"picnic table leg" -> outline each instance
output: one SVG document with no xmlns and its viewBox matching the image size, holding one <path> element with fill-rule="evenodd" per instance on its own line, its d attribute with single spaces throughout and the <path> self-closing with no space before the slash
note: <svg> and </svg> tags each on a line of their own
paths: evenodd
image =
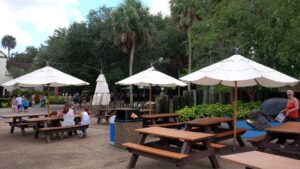
<svg viewBox="0 0 300 169">
<path fill-rule="evenodd" d="M 153 118 L 152 121 L 152 125 L 156 125 L 156 119 Z"/>
<path fill-rule="evenodd" d="M 46 135 L 47 143 L 51 143 L 51 134 L 48 134 Z"/>
<path fill-rule="evenodd" d="M 210 154 L 209 159 L 214 169 L 215 168 L 220 168 L 219 164 L 215 155 L 215 154 L 212 155 L 211 156 Z M 210 142 L 206 140 L 202 142 L 204 143 L 203 144 L 206 149 L 214 149 L 210 146 Z"/>
<path fill-rule="evenodd" d="M 132 154 L 131 158 L 127 167 L 129 169 L 134 168 L 139 157 L 140 156 L 136 154 Z M 140 145 L 144 144 L 145 140 L 147 135 L 145 134 L 141 134 L 139 135 L 138 144 L 142 144 Z"/>
<path fill-rule="evenodd" d="M 184 142 L 181 149 L 180 153 L 183 154 L 190 154 L 191 148 L 191 143 L 189 142 L 184 141 Z M 177 161 L 176 163 L 176 167 L 179 168 L 183 168 L 183 167 L 185 163 L 182 161 Z"/>
<path fill-rule="evenodd" d="M 178 123 L 179 121 L 178 117 L 176 116 L 177 117 L 173 117 L 175 122 Z"/>
<path fill-rule="evenodd" d="M 101 116 L 101 112 L 102 114 L 101 110 L 99 110 L 98 117 L 97 124 L 100 124 L 101 120 L 102 122 Z"/>
<path fill-rule="evenodd" d="M 25 128 L 23 127 L 21 127 L 21 135 L 23 136 L 27 135 L 25 133 Z"/>
<path fill-rule="evenodd" d="M 236 137 L 237 142 L 238 140 L 239 145 L 245 147 L 245 144 L 242 138 L 241 139 L 241 135 L 240 135 Z M 228 122 L 228 124 L 229 128 L 233 130 L 234 128 L 232 120 L 231 122 Z"/>
<path fill-rule="evenodd" d="M 258 150 L 263 151 L 265 151 L 268 147 L 268 145 L 271 141 L 272 140 L 274 139 L 273 135 L 271 133 L 267 133 L 267 134 L 263 141 L 257 146 L 258 148 Z"/>
<path fill-rule="evenodd" d="M 13 120 L 11 124 L 11 128 L 10 133 L 13 134 L 14 132 L 14 127 L 16 126 L 14 126 L 16 123 L 16 118 L 13 118 Z"/>
<path fill-rule="evenodd" d="M 39 133 L 40 122 L 37 122 L 35 128 L 35 137 L 37 140 Z"/>
<path fill-rule="evenodd" d="M 241 134 L 240 136 L 236 136 L 238 137 L 236 138 L 240 146 L 246 147 L 245 146 L 245 144 L 242 138 L 241 139 Z"/>
</svg>

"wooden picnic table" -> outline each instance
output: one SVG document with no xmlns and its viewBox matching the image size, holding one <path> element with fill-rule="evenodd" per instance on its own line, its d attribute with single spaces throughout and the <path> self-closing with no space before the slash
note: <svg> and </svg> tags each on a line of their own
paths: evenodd
<svg viewBox="0 0 300 169">
<path fill-rule="evenodd" d="M 300 160 L 293 159 L 281 156 L 271 154 L 257 151 L 251 151 L 249 152 L 240 153 L 229 155 L 221 156 L 222 159 L 228 160 L 245 166 L 246 169 L 299 169 L 300 165 Z"/>
<path fill-rule="evenodd" d="M 13 120 L 9 122 L 10 127 L 11 125 L 10 133 L 12 134 L 14 133 L 14 129 L 15 127 L 19 127 L 21 128 L 21 132 L 24 137 L 25 135 L 25 128 L 32 126 L 28 123 L 27 125 L 26 122 L 25 123 L 24 118 L 30 118 L 43 116 L 47 116 L 49 114 L 45 113 L 13 113 L 11 114 L 6 114 L 0 115 L 0 117 L 8 119 L 12 119 Z"/>
<path fill-rule="evenodd" d="M 140 155 L 146 156 L 152 158 L 162 160 L 166 160 L 173 163 L 175 162 L 177 167 L 181 167 L 186 163 L 200 158 L 207 157 L 209 158 L 211 163 L 214 168 L 219 168 L 219 164 L 215 155 L 215 151 L 210 145 L 210 139 L 214 137 L 214 134 L 194 132 L 188 131 L 180 130 L 158 127 L 148 127 L 150 128 L 135 129 L 140 134 L 138 144 L 131 143 L 127 143 L 123 144 L 129 151 L 133 153 L 130 160 L 127 168 L 134 168 L 137 161 Z M 149 135 L 161 138 L 157 141 L 149 142 L 145 143 L 147 135 Z M 192 148 L 192 144 L 201 142 L 203 146 L 201 149 L 196 150 Z M 174 140 L 181 143 L 181 145 L 171 145 Z"/>
<path fill-rule="evenodd" d="M 194 127 L 198 128 L 194 131 L 199 131 L 208 133 L 212 133 L 216 134 L 214 140 L 218 141 L 227 139 L 232 138 L 233 138 L 234 135 L 233 130 L 234 132 L 233 118 L 227 117 L 212 117 L 208 118 L 204 118 L 185 122 L 185 129 L 189 131 L 195 130 L 192 128 Z M 237 136 L 236 138 L 240 145 L 241 146 L 245 146 L 245 144 L 241 136 L 246 130 L 245 128 L 237 128 Z M 223 128 L 219 126 L 223 123 L 229 124 L 228 125 L 229 128 Z"/>
<path fill-rule="evenodd" d="M 42 127 L 46 128 L 48 127 L 48 123 L 51 122 L 58 122 L 63 120 L 63 117 L 59 117 L 55 116 L 57 117 L 42 117 L 26 119 L 26 122 L 30 123 L 34 123 L 35 125 L 35 135 L 34 133 L 35 138 L 38 138 L 40 128 Z M 81 116 L 80 114 L 75 114 L 75 124 L 78 124 L 80 120 Z M 56 126 L 51 126 L 54 127 L 58 127 Z M 42 124 L 44 125 L 41 125 Z"/>
<path fill-rule="evenodd" d="M 267 133 L 266 136 L 260 144 L 258 144 L 258 148 L 262 150 L 268 149 L 275 150 L 290 152 L 300 154 L 300 122 L 289 122 L 273 127 L 264 129 L 268 132 Z M 293 141 L 291 142 L 287 142 L 287 140 Z M 277 141 L 276 142 L 273 140 L 277 139 Z"/>
<path fill-rule="evenodd" d="M 143 118 L 144 127 L 152 126 L 156 126 L 168 124 L 178 124 L 179 122 L 179 114 L 175 113 L 164 113 L 160 114 L 149 114 L 140 116 Z"/>
<path fill-rule="evenodd" d="M 154 109 L 147 108 L 145 109 L 140 109 L 140 112 L 145 115 L 148 114 L 152 114 L 153 110 Z"/>
<path fill-rule="evenodd" d="M 99 124 L 102 120 L 103 119 L 105 119 L 107 124 L 108 124 L 108 120 L 110 116 L 111 117 L 113 114 L 117 109 L 118 108 L 103 108 L 99 109 L 99 111 L 97 123 Z"/>
</svg>

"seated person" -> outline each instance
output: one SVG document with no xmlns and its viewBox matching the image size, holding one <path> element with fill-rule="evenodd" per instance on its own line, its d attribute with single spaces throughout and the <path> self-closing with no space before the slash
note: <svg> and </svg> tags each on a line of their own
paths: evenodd
<svg viewBox="0 0 300 169">
<path fill-rule="evenodd" d="M 79 124 L 84 125 L 89 125 L 91 121 L 91 112 L 89 112 L 89 107 L 86 105 L 84 105 L 83 110 L 84 110 L 81 114 L 81 123 Z M 80 134 L 80 137 L 86 137 L 87 133 L 86 134 L 86 130 L 82 130 Z"/>
<path fill-rule="evenodd" d="M 60 125 L 59 121 L 50 121 L 48 122 L 47 123 L 48 127 L 56 127 L 60 126 Z M 58 116 L 58 113 L 55 111 L 54 111 L 50 113 L 50 117 L 54 117 L 54 118 Z"/>
<path fill-rule="evenodd" d="M 61 126 L 70 126 L 75 125 L 75 120 L 74 122 L 75 116 L 74 110 L 69 107 L 69 104 L 65 104 L 65 106 L 63 110 L 59 115 L 60 116 L 64 117 L 63 118 L 63 121 L 61 122 Z"/>
</svg>

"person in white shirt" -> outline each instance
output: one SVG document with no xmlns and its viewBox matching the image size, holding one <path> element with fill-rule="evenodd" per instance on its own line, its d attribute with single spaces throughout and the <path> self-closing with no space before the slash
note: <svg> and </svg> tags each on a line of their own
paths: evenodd
<svg viewBox="0 0 300 169">
<path fill-rule="evenodd" d="M 91 121 L 91 113 L 89 112 L 89 108 L 86 104 L 85 106 L 84 104 L 83 111 L 81 114 L 81 123 L 79 124 L 84 125 L 89 125 Z M 86 130 L 82 130 L 80 133 L 80 137 L 82 138 L 86 137 L 87 133 Z"/>
<path fill-rule="evenodd" d="M 23 99 L 19 94 L 18 97 L 16 99 L 18 108 L 18 112 L 22 112 L 23 108 Z"/>
</svg>

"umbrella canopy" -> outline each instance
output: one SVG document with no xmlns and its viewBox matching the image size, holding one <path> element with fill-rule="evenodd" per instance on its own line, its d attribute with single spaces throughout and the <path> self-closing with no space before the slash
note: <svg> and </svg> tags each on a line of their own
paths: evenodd
<svg viewBox="0 0 300 169">
<path fill-rule="evenodd" d="M 148 69 L 136 74 L 129 77 L 116 83 L 116 84 L 121 85 L 129 85 L 148 86 L 152 86 L 171 87 L 182 86 L 186 86 L 187 84 L 176 79 L 163 73 L 156 70 L 154 69 L 156 68 L 152 67 Z"/>
<path fill-rule="evenodd" d="M 187 84 L 176 79 L 163 73 L 156 70 L 154 69 L 156 68 L 152 67 L 148 69 L 136 74 L 129 77 L 116 83 L 116 84 L 121 85 L 130 85 L 145 86 L 149 86 L 150 91 L 149 98 L 149 102 L 151 103 L 151 91 L 151 86 L 172 87 L 181 86 L 186 86 Z M 153 104 L 150 104 L 150 112 L 151 114 L 152 105 Z"/>
<path fill-rule="evenodd" d="M 97 83 L 94 96 L 93 95 L 93 100 L 92 105 L 108 105 L 110 101 L 110 94 L 107 82 L 106 81 L 104 74 L 100 74 L 97 79 Z"/>
<path fill-rule="evenodd" d="M 39 69 L 27 74 L 7 82 L 3 83 L 2 86 L 14 86 L 14 85 L 22 87 L 32 87 L 45 86 L 49 85 L 51 87 L 58 87 L 74 85 L 75 86 L 89 85 L 90 84 L 86 82 L 67 74 L 60 71 L 49 66 L 46 66 L 46 67 Z"/>
<path fill-rule="evenodd" d="M 47 86 L 48 88 L 48 100 L 50 100 L 49 95 L 50 97 L 49 87 L 58 87 L 74 85 L 75 86 L 89 85 L 90 84 L 86 82 L 53 68 L 48 66 L 45 67 L 40 69 L 39 69 L 25 75 L 19 77 L 10 81 L 3 83 L 2 86 L 11 86 L 30 87 Z M 48 101 L 48 114 L 50 113 L 50 109 L 49 102 L 51 101 Z"/>
<path fill-rule="evenodd" d="M 299 81 L 299 80 L 286 75 L 282 73 L 270 68 L 239 55 L 234 55 L 219 62 L 203 68 L 179 79 L 184 81 L 202 85 L 215 85 L 220 84 L 233 87 L 235 86 L 234 82 L 237 81 L 237 87 L 244 87 L 253 86 L 259 84 L 265 87 L 280 87 L 288 85 L 295 86 Z"/>
<path fill-rule="evenodd" d="M 234 55 L 219 62 L 203 68 L 179 79 L 184 81 L 202 85 L 214 85 L 221 84 L 227 86 L 235 87 L 234 102 L 234 139 L 236 136 L 236 117 L 237 109 L 236 111 L 237 91 L 237 87 L 242 87 L 253 86 L 258 84 L 265 87 L 280 87 L 288 85 L 295 86 L 300 80 L 291 77 L 275 70 L 253 61 L 244 57 L 240 55 Z M 234 140 L 234 150 L 235 148 L 235 139 Z"/>
</svg>

